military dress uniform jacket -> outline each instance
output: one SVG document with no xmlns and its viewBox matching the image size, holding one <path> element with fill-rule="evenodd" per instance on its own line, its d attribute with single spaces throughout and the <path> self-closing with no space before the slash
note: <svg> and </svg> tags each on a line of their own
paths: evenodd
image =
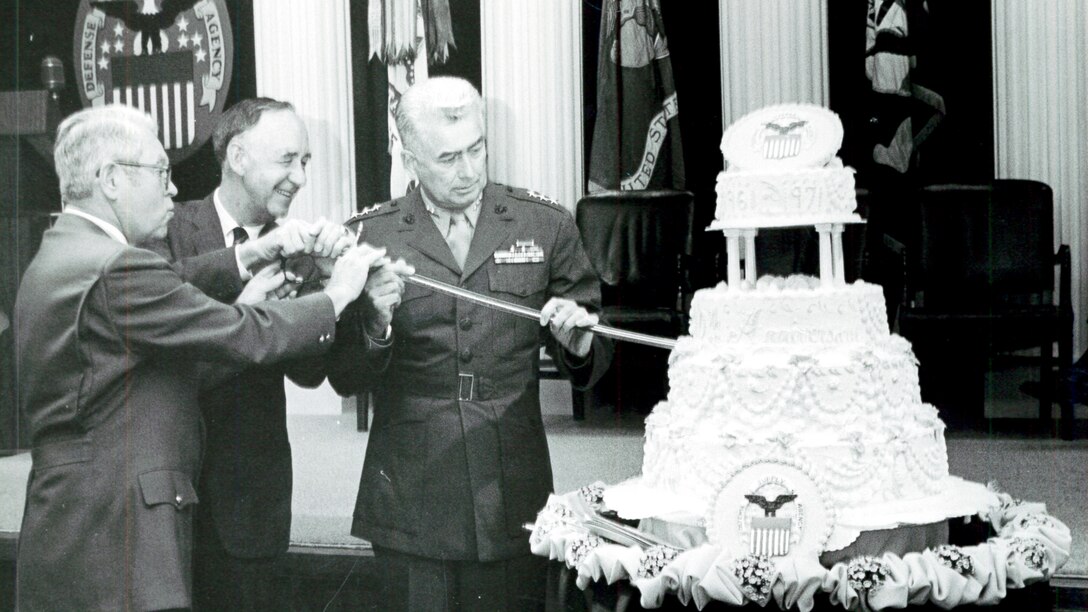
<svg viewBox="0 0 1088 612">
<path fill-rule="evenodd" d="M 283 379 L 285 374 L 302 386 L 315 387 L 325 379 L 318 360 L 312 359 L 235 370 L 219 367 L 212 385 L 203 380 L 199 403 L 206 428 L 206 446 L 198 488 L 201 520 L 210 519 L 225 549 L 233 556 L 245 558 L 271 557 L 287 551 L 290 536 L 292 481 L 292 458 L 286 422 L 286 401 Z M 165 245 L 156 245 L 156 249 L 170 260 L 183 278 L 219 301 L 234 302 L 242 286 L 233 248 L 224 249 L 224 231 L 210 194 L 202 200 L 177 203 Z"/>
<path fill-rule="evenodd" d="M 194 482 L 199 469 L 202 437 L 194 364 L 197 360 L 269 363 L 291 356 L 318 354 L 330 346 L 336 325 L 332 303 L 324 294 L 255 306 L 227 306 L 211 299 L 181 279 L 158 254 L 116 242 L 88 220 L 64 214 L 43 237 L 41 247 L 25 273 L 16 299 L 15 314 L 21 409 L 26 416 L 32 445 L 32 464 L 17 554 L 16 607 L 22 610 L 104 610 L 181 608 L 191 606 L 190 553 Z"/>
<path fill-rule="evenodd" d="M 354 514 L 352 533 L 375 544 L 411 554 L 440 559 L 493 561 L 530 553 L 524 527 L 544 505 L 553 485 L 549 454 L 540 412 L 538 374 L 541 336 L 553 337 L 536 322 L 408 284 L 394 313 L 391 345 L 382 349 L 365 339 L 359 310 L 348 309 L 339 324 L 342 336 L 329 354 L 329 380 L 341 395 L 369 390 L 374 393 L 374 416 Z M 364 223 L 363 239 L 412 264 L 418 274 L 539 310 L 552 296 L 569 298 L 593 311 L 600 309 L 599 283 L 582 247 L 572 216 L 562 207 L 521 190 L 494 184 L 485 187 L 480 211 L 463 273 L 426 210 L 419 191 L 372 208 L 348 222 L 351 230 Z M 598 336 L 587 359 L 581 361 L 552 343 L 550 351 L 578 389 L 591 385 L 608 369 L 612 344 Z M 520 243 L 526 253 L 539 253 L 538 261 L 497 263 L 496 252 L 508 253 Z"/>
</svg>

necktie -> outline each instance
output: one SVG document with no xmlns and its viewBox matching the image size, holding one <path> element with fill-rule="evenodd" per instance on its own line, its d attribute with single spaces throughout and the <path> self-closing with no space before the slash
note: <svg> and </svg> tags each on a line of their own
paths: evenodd
<svg viewBox="0 0 1088 612">
<path fill-rule="evenodd" d="M 470 246 L 472 237 L 473 229 L 463 213 L 455 213 L 450 216 L 449 229 L 446 236 L 446 240 L 459 266 L 463 271 L 465 262 Z"/>
<path fill-rule="evenodd" d="M 249 236 L 245 229 L 241 227 L 236 227 L 232 230 L 233 240 L 233 245 L 236 246 L 241 244 L 249 240 Z"/>
</svg>

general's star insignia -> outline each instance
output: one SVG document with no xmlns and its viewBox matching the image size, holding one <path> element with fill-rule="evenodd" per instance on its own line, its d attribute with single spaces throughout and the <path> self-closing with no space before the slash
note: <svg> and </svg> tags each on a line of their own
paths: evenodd
<svg viewBox="0 0 1088 612">
<path fill-rule="evenodd" d="M 558 205 L 558 201 L 535 191 L 530 190 L 526 192 L 529 196 L 554 205 Z"/>
<path fill-rule="evenodd" d="M 364 208 L 360 211 L 359 215 L 366 215 L 373 212 L 377 212 L 381 208 L 382 204 L 376 204 Z"/>
</svg>

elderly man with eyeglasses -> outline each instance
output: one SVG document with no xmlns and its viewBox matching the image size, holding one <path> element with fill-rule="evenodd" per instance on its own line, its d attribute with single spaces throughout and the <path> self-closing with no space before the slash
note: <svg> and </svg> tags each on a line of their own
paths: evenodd
<svg viewBox="0 0 1088 612">
<path fill-rule="evenodd" d="M 108 106 L 81 110 L 59 126 L 54 157 L 65 211 L 43 236 L 41 246 L 22 279 L 15 305 L 15 343 L 19 365 L 20 410 L 26 417 L 32 448 L 32 466 L 17 552 L 16 608 L 22 610 L 159 610 L 191 607 L 191 542 L 195 489 L 203 448 L 201 417 L 197 404 L 197 358 L 225 364 L 269 363 L 286 358 L 320 354 L 333 343 L 338 314 L 361 293 L 371 267 L 387 263 L 382 250 L 352 246 L 339 258 L 323 291 L 302 298 L 252 305 L 228 305 L 212 299 L 181 278 L 162 256 L 133 246 L 164 235 L 173 210 L 167 158 L 150 117 L 128 107 Z"/>
</svg>

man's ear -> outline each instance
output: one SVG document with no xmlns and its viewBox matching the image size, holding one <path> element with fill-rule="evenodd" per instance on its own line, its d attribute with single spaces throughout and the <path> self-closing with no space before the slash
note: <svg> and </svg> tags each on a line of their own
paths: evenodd
<svg viewBox="0 0 1088 612">
<path fill-rule="evenodd" d="M 402 147 L 401 152 L 402 164 L 407 174 L 410 181 L 418 182 L 418 175 L 417 168 L 418 160 L 414 154 L 408 150 Z"/>
<path fill-rule="evenodd" d="M 232 172 L 238 175 L 244 175 L 246 169 L 248 165 L 248 155 L 243 145 L 239 142 L 239 138 L 235 137 L 228 143 L 225 162 Z"/>
<path fill-rule="evenodd" d="M 115 201 L 119 198 L 122 187 L 121 181 L 127 181 L 128 177 L 125 174 L 124 169 L 115 163 L 108 163 L 102 167 L 97 176 L 96 179 L 103 194 L 108 200 Z"/>
</svg>

